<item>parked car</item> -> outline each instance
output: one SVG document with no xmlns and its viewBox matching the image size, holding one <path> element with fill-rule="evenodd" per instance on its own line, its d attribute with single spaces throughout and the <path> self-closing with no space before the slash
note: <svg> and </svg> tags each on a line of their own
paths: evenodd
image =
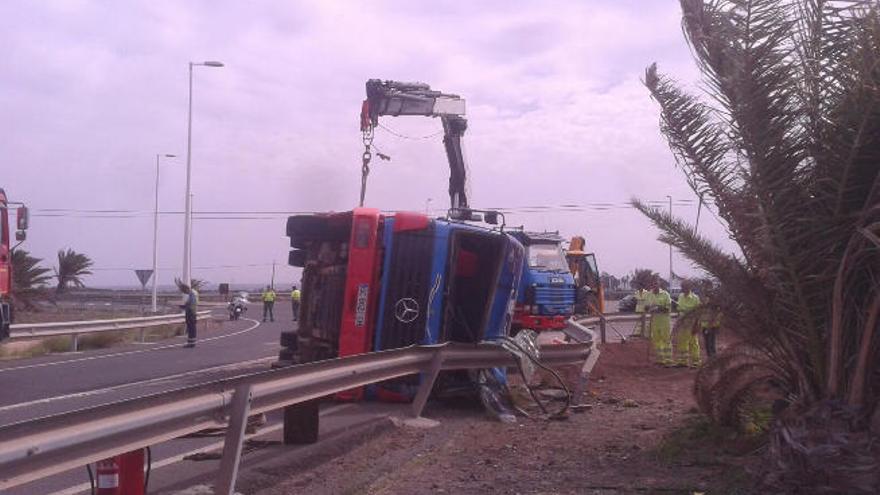
<svg viewBox="0 0 880 495">
<path fill-rule="evenodd" d="M 636 303 L 637 303 L 635 295 L 630 294 L 624 297 L 618 301 L 618 312 L 634 312 L 636 307 Z"/>
</svg>

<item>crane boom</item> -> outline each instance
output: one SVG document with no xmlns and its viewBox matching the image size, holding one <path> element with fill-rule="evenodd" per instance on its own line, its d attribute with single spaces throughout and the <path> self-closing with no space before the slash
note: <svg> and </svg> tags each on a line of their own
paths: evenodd
<svg viewBox="0 0 880 495">
<path fill-rule="evenodd" d="M 378 125 L 379 116 L 397 116 L 408 115 L 417 116 L 440 117 L 444 131 L 444 144 L 450 169 L 449 188 L 450 202 L 453 213 L 469 208 L 466 190 L 466 167 L 462 150 L 462 137 L 467 128 L 467 121 L 464 117 L 465 113 L 465 100 L 458 95 L 432 90 L 429 85 L 417 82 L 384 81 L 377 79 L 369 79 L 366 84 L 367 99 L 364 101 L 361 114 L 361 130 L 368 133 Z"/>
</svg>

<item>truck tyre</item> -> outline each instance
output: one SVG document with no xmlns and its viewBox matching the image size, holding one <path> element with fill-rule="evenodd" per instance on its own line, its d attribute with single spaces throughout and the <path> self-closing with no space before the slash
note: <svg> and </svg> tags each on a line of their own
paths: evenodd
<svg viewBox="0 0 880 495">
<path fill-rule="evenodd" d="M 279 360 L 284 361 L 293 361 L 294 359 L 294 352 L 292 349 L 288 348 L 282 348 L 279 352 Z"/>
<path fill-rule="evenodd" d="M 283 433 L 284 443 L 288 445 L 297 444 L 310 444 L 318 442 L 319 418 L 319 403 L 316 399 L 304 403 L 291 405 L 284 408 L 283 427 Z"/>
<path fill-rule="evenodd" d="M 295 331 L 282 331 L 280 334 L 280 345 L 285 348 L 296 349 L 296 343 L 297 335 Z"/>
</svg>

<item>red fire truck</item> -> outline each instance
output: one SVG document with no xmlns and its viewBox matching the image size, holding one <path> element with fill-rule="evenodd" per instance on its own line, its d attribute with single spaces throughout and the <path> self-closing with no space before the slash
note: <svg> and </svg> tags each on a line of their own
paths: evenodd
<svg viewBox="0 0 880 495">
<path fill-rule="evenodd" d="M 28 209 L 22 204 L 8 201 L 5 191 L 0 187 L 0 341 L 8 338 L 10 326 L 13 318 L 11 301 L 13 285 L 12 280 L 12 250 L 9 220 L 9 208 L 13 205 L 18 205 L 17 214 L 17 228 L 15 237 L 18 242 L 24 241 L 28 224 Z"/>
</svg>

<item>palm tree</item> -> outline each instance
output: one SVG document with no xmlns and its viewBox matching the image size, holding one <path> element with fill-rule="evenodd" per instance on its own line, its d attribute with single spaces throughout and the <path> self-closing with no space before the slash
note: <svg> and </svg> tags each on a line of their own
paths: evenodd
<svg viewBox="0 0 880 495">
<path fill-rule="evenodd" d="M 18 249 L 13 252 L 12 259 L 12 265 L 14 292 L 18 292 L 42 288 L 53 276 L 47 274 L 52 270 L 49 268 L 43 268 L 38 266 L 43 260 L 31 256 L 29 251 Z"/>
<path fill-rule="evenodd" d="M 631 282 L 632 288 L 636 290 L 649 289 L 660 275 L 648 268 L 637 268 L 633 270 L 631 277 Z"/>
<path fill-rule="evenodd" d="M 13 293 L 16 302 L 25 309 L 33 307 L 32 301 L 34 297 L 39 291 L 45 287 L 47 283 L 52 277 L 49 273 L 51 269 L 38 266 L 42 260 L 31 256 L 28 251 L 20 249 L 15 249 L 12 255 Z"/>
<path fill-rule="evenodd" d="M 713 106 L 686 92 L 653 65 L 647 69 L 645 83 L 661 110 L 661 128 L 681 169 L 695 193 L 713 207 L 741 252 L 724 253 L 685 222 L 636 200 L 632 202 L 661 230 L 661 240 L 670 243 L 719 282 L 718 297 L 725 328 L 742 340 L 707 364 L 697 378 L 696 389 L 699 405 L 718 421 L 734 422 L 743 405 L 774 390 L 777 398 L 769 451 L 774 467 L 764 479 L 775 491 L 873 493 L 880 491 L 880 460 L 876 437 L 880 432 L 880 142 L 880 18 L 877 1 L 778 0 L 681 0 L 684 31 L 705 81 Z"/>
<path fill-rule="evenodd" d="M 198 292 L 200 292 L 207 283 L 207 281 L 202 279 L 192 278 L 190 283 L 190 287 Z M 179 290 L 183 289 L 184 284 L 180 278 L 175 277 L 174 281 Z"/>
<path fill-rule="evenodd" d="M 89 269 L 94 263 L 88 256 L 74 251 L 69 248 L 66 250 L 59 250 L 58 255 L 58 266 L 55 270 L 55 276 L 58 281 L 56 289 L 57 294 L 63 292 L 70 286 L 81 288 L 85 286 L 81 278 L 92 273 Z"/>
</svg>

